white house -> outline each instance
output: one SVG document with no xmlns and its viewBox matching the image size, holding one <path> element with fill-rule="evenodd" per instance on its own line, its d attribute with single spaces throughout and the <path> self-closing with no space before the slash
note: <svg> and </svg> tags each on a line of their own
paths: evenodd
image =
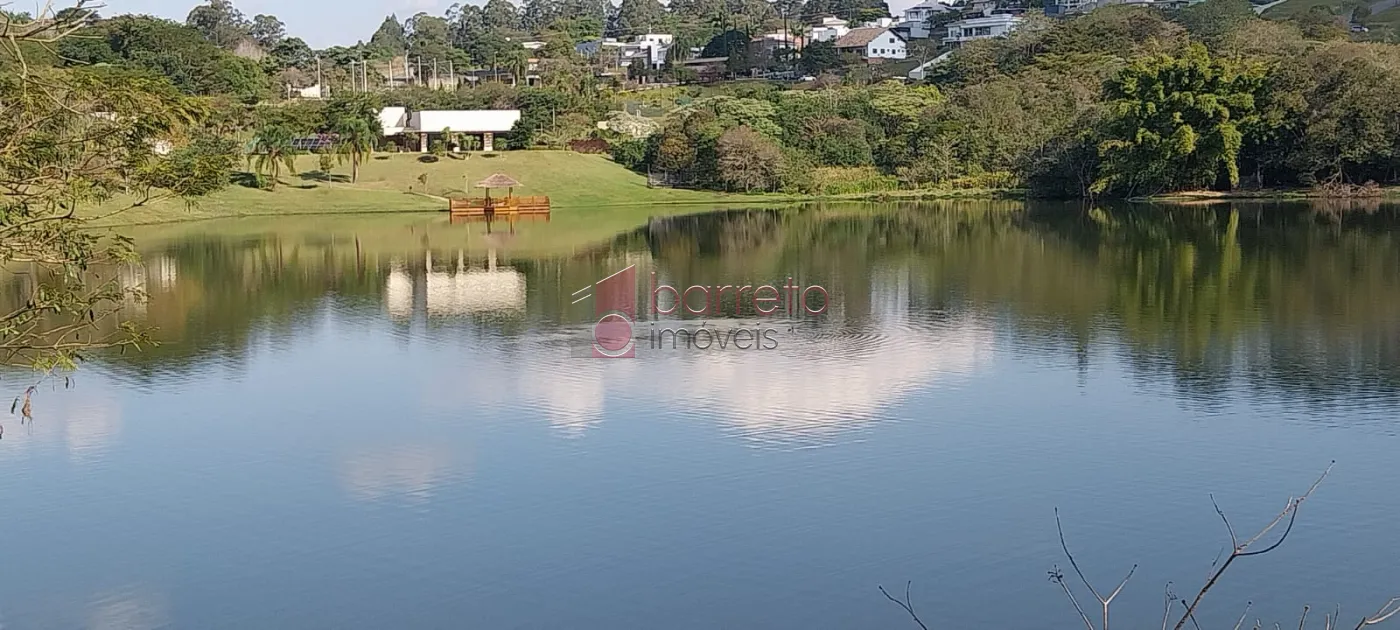
<svg viewBox="0 0 1400 630">
<path fill-rule="evenodd" d="M 647 51 L 647 59 L 650 68 L 661 68 L 666 62 L 667 56 L 674 43 L 674 35 L 668 34 L 655 34 L 649 33 L 637 37 L 633 44 Z"/>
<path fill-rule="evenodd" d="M 408 125 L 408 113 L 406 108 L 402 107 L 386 107 L 381 110 L 379 117 L 382 129 L 382 135 L 386 137 L 391 137 L 400 135 L 405 131 Z"/>
<path fill-rule="evenodd" d="M 959 10 L 938 0 L 927 0 L 906 10 L 898 27 L 907 32 L 909 37 L 913 39 L 925 39 L 931 37 L 932 33 L 929 27 L 930 20 L 936 16 L 954 13 Z"/>
<path fill-rule="evenodd" d="M 822 18 L 820 23 L 807 27 L 804 37 L 810 42 L 821 42 L 834 41 L 847 34 L 850 30 L 848 21 L 829 16 Z"/>
<path fill-rule="evenodd" d="M 1011 32 L 1024 20 L 1020 16 L 1006 14 L 994 14 L 986 16 L 976 17 L 952 22 L 947 25 L 947 35 L 943 40 L 945 44 L 958 45 L 973 40 L 1005 36 Z"/>
<path fill-rule="evenodd" d="M 856 53 L 869 62 L 876 63 L 886 60 L 902 60 L 908 56 L 907 44 L 903 37 L 890 28 L 884 27 L 856 28 L 835 41 L 835 48 L 841 53 Z"/>
<path fill-rule="evenodd" d="M 520 110 L 449 110 L 408 112 L 404 107 L 391 107 L 382 109 L 379 116 L 384 136 L 389 138 L 401 136 L 412 138 L 416 135 L 421 152 L 428 152 L 430 135 L 444 133 L 478 135 L 482 137 L 481 146 L 482 151 L 493 151 L 494 135 L 510 132 L 521 117 Z"/>
</svg>

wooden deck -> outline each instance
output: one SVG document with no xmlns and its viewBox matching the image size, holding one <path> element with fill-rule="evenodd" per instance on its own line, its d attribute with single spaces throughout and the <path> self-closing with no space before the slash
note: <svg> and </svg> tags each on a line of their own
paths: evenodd
<svg viewBox="0 0 1400 630">
<path fill-rule="evenodd" d="M 487 199 L 483 198 L 450 199 L 449 210 L 453 218 L 474 218 L 493 219 L 540 218 L 548 220 L 550 213 L 550 201 L 548 196 L 514 196 L 512 197 Z"/>
</svg>

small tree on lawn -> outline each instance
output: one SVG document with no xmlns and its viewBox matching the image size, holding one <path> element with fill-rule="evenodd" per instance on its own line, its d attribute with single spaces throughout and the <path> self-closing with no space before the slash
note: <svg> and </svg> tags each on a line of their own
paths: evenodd
<svg viewBox="0 0 1400 630">
<path fill-rule="evenodd" d="M 255 173 L 261 178 L 266 174 L 269 189 L 274 191 L 283 169 L 295 172 L 295 159 L 299 152 L 294 143 L 294 135 L 290 128 L 282 123 L 275 122 L 266 124 L 259 129 L 255 135 L 253 143 L 253 151 L 248 160 Z"/>
</svg>

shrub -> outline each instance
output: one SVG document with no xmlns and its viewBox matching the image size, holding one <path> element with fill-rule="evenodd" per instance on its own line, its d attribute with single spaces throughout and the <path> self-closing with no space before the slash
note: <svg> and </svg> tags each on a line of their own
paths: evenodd
<svg viewBox="0 0 1400 630">
<path fill-rule="evenodd" d="M 858 194 L 899 190 L 899 182 L 896 177 L 883 174 L 873 167 L 822 167 L 811 170 L 811 180 L 806 191 L 812 194 L 829 195 Z"/>
<path fill-rule="evenodd" d="M 568 144 L 568 149 L 575 152 L 590 154 L 604 154 L 609 153 L 611 148 L 608 142 L 600 138 L 590 138 L 570 141 Z"/>
<path fill-rule="evenodd" d="M 640 170 L 644 164 L 647 156 L 647 141 L 643 139 L 625 139 L 611 144 L 610 153 L 613 160 L 624 167 L 634 170 Z"/>
<path fill-rule="evenodd" d="M 947 181 L 947 187 L 954 189 L 995 189 L 1018 188 L 1022 183 L 1015 173 L 1007 171 L 993 171 L 966 175 Z"/>
<path fill-rule="evenodd" d="M 821 164 L 831 166 L 867 166 L 873 163 L 872 147 L 867 140 L 865 125 L 860 122 L 840 117 L 825 117 L 809 121 L 804 126 L 805 140 L 802 144 Z"/>
</svg>

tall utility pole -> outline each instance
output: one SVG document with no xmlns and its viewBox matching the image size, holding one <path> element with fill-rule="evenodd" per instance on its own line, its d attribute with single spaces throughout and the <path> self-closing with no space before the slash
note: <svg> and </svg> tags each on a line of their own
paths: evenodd
<svg viewBox="0 0 1400 630">
<path fill-rule="evenodd" d="M 427 82 L 423 80 L 423 61 L 421 55 L 419 55 L 417 63 L 417 71 L 419 79 L 422 84 L 427 85 Z"/>
<path fill-rule="evenodd" d="M 365 60 L 362 64 L 362 84 L 365 92 L 367 93 L 370 91 L 368 81 L 368 72 L 369 61 Z"/>
<path fill-rule="evenodd" d="M 449 81 L 453 90 L 457 89 L 457 83 L 455 79 L 455 73 L 454 62 L 450 59 L 448 63 L 449 67 Z"/>
<path fill-rule="evenodd" d="M 317 92 L 318 98 L 325 98 L 325 87 L 322 75 L 321 60 L 319 56 L 316 58 L 317 78 Z"/>
<path fill-rule="evenodd" d="M 357 62 L 353 60 L 349 61 L 350 69 L 350 92 L 352 93 L 356 91 L 356 75 L 355 67 Z"/>
<path fill-rule="evenodd" d="M 408 53 L 406 50 L 404 56 L 404 73 L 406 86 L 410 86 L 413 84 Z"/>
<path fill-rule="evenodd" d="M 438 60 L 436 57 L 433 61 L 433 81 L 435 89 L 440 89 L 441 85 L 438 79 Z"/>
</svg>

